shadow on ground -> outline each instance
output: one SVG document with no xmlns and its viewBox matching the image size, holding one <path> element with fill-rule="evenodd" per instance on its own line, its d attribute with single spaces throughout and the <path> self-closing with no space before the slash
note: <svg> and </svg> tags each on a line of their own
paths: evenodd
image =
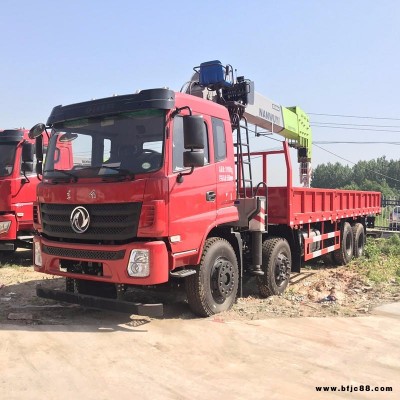
<svg viewBox="0 0 400 400">
<path fill-rule="evenodd" d="M 0 267 L 13 266 L 31 267 L 33 264 L 33 255 L 31 249 L 22 249 L 12 252 L 0 252 Z"/>
</svg>

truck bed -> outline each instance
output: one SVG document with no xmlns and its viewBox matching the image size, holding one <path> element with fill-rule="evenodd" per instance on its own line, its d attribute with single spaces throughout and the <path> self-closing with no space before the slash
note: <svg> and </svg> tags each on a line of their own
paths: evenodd
<svg viewBox="0 0 400 400">
<path fill-rule="evenodd" d="M 295 227 L 304 224 L 328 220 L 335 221 L 344 218 L 363 216 L 370 214 L 379 214 L 381 211 L 381 193 L 379 192 L 344 190 L 295 187 L 282 187 L 268 187 L 267 194 L 260 189 L 259 193 L 267 197 L 268 224 L 283 224 Z"/>
</svg>

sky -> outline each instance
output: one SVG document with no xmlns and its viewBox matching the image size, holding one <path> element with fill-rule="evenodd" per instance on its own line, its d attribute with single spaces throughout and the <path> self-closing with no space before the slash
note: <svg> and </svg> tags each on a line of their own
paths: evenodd
<svg viewBox="0 0 400 400">
<path fill-rule="evenodd" d="M 178 91 L 191 76 L 194 67 L 205 61 L 218 59 L 225 65 L 230 63 L 239 74 L 254 81 L 256 91 L 284 106 L 299 106 L 310 115 L 314 141 L 312 166 L 331 161 L 351 165 L 361 160 L 369 160 L 384 156 L 388 159 L 400 159 L 400 116 L 398 110 L 400 83 L 399 65 L 400 15 L 400 1 L 341 0 L 331 1 L 317 0 L 289 1 L 249 0 L 245 2 L 207 0 L 182 2 L 118 0 L 111 1 L 41 0 L 2 0 L 1 10 L 0 63 L 0 128 L 30 127 L 39 122 L 45 122 L 54 106 L 133 92 L 140 89 L 167 87 Z M 269 139 L 259 139 L 258 149 L 276 147 L 276 142 Z M 320 144 L 329 141 L 349 141 L 357 143 Z M 364 144 L 373 141 L 394 142 L 399 144 Z M 370 118 L 352 118 L 348 116 L 358 116 Z"/>
</svg>

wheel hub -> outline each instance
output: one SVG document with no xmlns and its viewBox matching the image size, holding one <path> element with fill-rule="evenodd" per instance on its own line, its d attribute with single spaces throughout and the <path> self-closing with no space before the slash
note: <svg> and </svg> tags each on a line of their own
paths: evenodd
<svg viewBox="0 0 400 400">
<path fill-rule="evenodd" d="M 276 267 L 276 276 L 275 274 L 276 279 L 276 283 L 279 285 L 283 284 L 289 277 L 290 275 L 290 264 L 289 260 L 284 254 L 280 253 L 277 258 Z"/>
<path fill-rule="evenodd" d="M 214 266 L 214 270 L 212 276 L 212 286 L 214 297 L 216 296 L 224 299 L 229 296 L 232 292 L 234 287 L 235 281 L 235 276 L 232 264 L 227 260 L 218 260 Z"/>
</svg>

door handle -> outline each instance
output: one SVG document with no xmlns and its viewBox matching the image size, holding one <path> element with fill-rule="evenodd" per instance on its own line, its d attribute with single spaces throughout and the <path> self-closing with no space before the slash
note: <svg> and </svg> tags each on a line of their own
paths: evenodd
<svg viewBox="0 0 400 400">
<path fill-rule="evenodd" d="M 211 202 L 215 201 L 216 195 L 217 194 L 213 191 L 208 191 L 206 194 L 206 201 L 211 201 Z"/>
</svg>

